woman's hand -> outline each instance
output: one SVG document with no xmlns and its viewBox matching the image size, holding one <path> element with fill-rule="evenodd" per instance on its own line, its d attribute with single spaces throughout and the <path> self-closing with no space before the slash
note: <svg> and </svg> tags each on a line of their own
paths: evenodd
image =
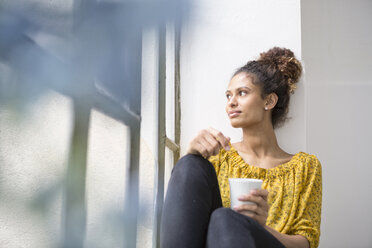
<svg viewBox="0 0 372 248">
<path fill-rule="evenodd" d="M 234 207 L 234 210 L 240 213 L 250 217 L 257 221 L 260 224 L 265 227 L 266 222 L 268 215 L 269 206 L 267 202 L 268 192 L 267 190 L 263 189 L 256 189 L 251 191 L 251 194 L 247 195 L 243 195 L 238 198 L 241 201 L 249 201 L 254 203 L 256 204 L 245 204 Z"/>
<path fill-rule="evenodd" d="M 225 136 L 219 131 L 212 128 L 208 128 L 210 129 L 206 129 L 199 131 L 198 135 L 191 141 L 187 150 L 188 155 L 189 154 L 196 154 L 201 155 L 206 159 L 211 156 L 214 155 L 218 154 L 219 150 L 223 147 L 226 151 L 230 149 L 229 144 L 230 138 Z"/>
</svg>

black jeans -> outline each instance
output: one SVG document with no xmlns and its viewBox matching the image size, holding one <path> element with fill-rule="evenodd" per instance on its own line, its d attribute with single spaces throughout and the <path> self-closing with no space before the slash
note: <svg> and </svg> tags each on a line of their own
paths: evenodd
<svg viewBox="0 0 372 248">
<path fill-rule="evenodd" d="M 215 171 L 211 163 L 200 156 L 194 155 L 186 155 L 179 160 L 174 169 L 170 180 L 164 204 L 161 225 L 160 236 L 161 248 L 187 248 L 211 247 L 215 248 L 260 247 L 267 248 L 284 247 L 279 241 L 258 223 L 254 220 L 246 216 L 236 212 L 228 208 L 222 208 L 222 205 L 218 183 Z"/>
</svg>

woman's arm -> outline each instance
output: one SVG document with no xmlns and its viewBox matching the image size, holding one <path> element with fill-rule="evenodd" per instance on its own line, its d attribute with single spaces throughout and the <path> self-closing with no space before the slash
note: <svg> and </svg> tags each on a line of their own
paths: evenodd
<svg viewBox="0 0 372 248">
<path fill-rule="evenodd" d="M 281 233 L 270 227 L 265 225 L 265 229 L 267 230 L 275 237 L 287 248 L 309 248 L 309 243 L 307 239 L 304 236 L 300 235 L 290 235 Z"/>
</svg>

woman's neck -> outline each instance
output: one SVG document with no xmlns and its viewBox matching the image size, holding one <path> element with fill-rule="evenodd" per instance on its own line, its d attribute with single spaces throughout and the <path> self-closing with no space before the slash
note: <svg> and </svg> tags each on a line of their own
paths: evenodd
<svg viewBox="0 0 372 248">
<path fill-rule="evenodd" d="M 239 145 L 239 150 L 244 153 L 254 155 L 257 159 L 268 157 L 279 157 L 286 153 L 279 147 L 273 127 L 272 128 L 271 124 L 267 126 L 261 125 L 254 128 L 251 127 L 247 128 L 242 128 L 243 134 L 243 138 Z"/>
</svg>

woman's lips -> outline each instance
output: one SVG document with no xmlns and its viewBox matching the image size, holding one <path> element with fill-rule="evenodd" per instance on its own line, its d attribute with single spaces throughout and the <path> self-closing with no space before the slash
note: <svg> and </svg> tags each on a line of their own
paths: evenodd
<svg viewBox="0 0 372 248">
<path fill-rule="evenodd" d="M 229 118 L 233 118 L 239 116 L 241 112 L 242 111 L 229 111 L 228 114 Z"/>
</svg>

